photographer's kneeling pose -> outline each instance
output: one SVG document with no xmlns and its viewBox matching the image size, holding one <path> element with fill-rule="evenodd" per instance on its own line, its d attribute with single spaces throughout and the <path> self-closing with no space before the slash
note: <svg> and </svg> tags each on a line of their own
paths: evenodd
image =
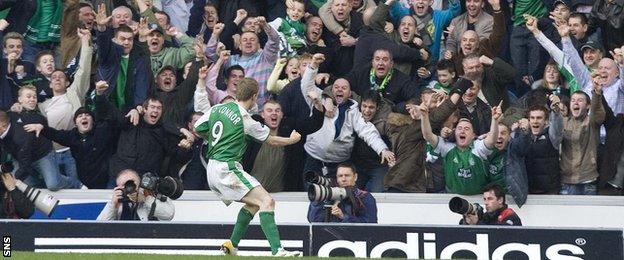
<svg viewBox="0 0 624 260">
<path fill-rule="evenodd" d="M 522 223 L 520 218 L 513 209 L 509 208 L 505 200 L 505 195 L 504 191 L 500 185 L 492 183 L 482 189 L 485 208 L 485 212 L 483 212 L 483 207 L 476 203 L 471 205 L 465 200 L 458 197 L 454 197 L 449 204 L 451 211 L 464 215 L 460 221 L 460 225 L 499 225 L 522 226 Z"/>
<path fill-rule="evenodd" d="M 175 209 L 173 202 L 168 198 L 164 196 L 159 196 L 163 199 L 156 198 L 152 191 L 140 187 L 141 179 L 136 171 L 128 169 L 120 171 L 116 179 L 116 186 L 113 190 L 112 200 L 108 202 L 97 218 L 97 220 L 139 220 L 143 221 L 152 220 L 168 221 L 174 217 Z"/>
<path fill-rule="evenodd" d="M 337 166 L 337 173 L 336 173 L 338 188 L 325 187 L 315 184 L 311 184 L 309 195 L 311 202 L 309 207 L 308 216 L 309 222 L 334 222 L 357 223 L 377 223 L 377 208 L 375 199 L 370 193 L 356 188 L 357 174 L 352 164 L 348 163 L 342 163 Z M 331 193 L 319 192 L 311 192 L 315 190 L 333 191 Z M 336 193 L 338 196 L 331 196 Z"/>
</svg>

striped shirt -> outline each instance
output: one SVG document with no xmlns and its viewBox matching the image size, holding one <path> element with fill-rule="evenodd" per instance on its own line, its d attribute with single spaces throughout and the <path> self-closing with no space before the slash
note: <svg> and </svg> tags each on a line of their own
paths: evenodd
<svg viewBox="0 0 624 260">
<path fill-rule="evenodd" d="M 267 86 L 267 82 L 278 58 L 279 48 L 279 37 L 277 32 L 273 28 L 269 27 L 266 31 L 268 39 L 263 49 L 250 56 L 236 55 L 232 55 L 226 63 L 225 66 L 227 68 L 233 65 L 239 65 L 245 69 L 245 77 L 249 77 L 254 79 L 258 82 L 259 88 L 257 103 L 260 109 L 268 97 Z M 206 55 L 210 58 L 216 57 L 217 40 L 211 38 L 206 47 Z"/>
</svg>

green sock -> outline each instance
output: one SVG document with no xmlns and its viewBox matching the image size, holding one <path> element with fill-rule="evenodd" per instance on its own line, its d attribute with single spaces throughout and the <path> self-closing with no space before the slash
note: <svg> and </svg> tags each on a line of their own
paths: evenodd
<svg viewBox="0 0 624 260">
<path fill-rule="evenodd" d="M 239 212 L 238 214 L 237 221 L 235 225 L 231 236 L 230 239 L 234 247 L 238 247 L 238 245 L 240 241 L 246 232 L 248 228 L 250 221 L 253 219 L 254 215 L 245 208 L 243 206 Z"/>
<path fill-rule="evenodd" d="M 276 254 L 278 250 L 281 246 L 279 232 L 276 225 L 274 217 L 274 211 L 262 211 L 264 212 L 259 212 L 261 227 L 271 247 L 272 254 Z"/>
</svg>

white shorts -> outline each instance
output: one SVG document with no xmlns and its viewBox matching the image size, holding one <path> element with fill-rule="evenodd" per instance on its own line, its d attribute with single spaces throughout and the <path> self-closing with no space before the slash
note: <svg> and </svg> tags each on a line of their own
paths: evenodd
<svg viewBox="0 0 624 260">
<path fill-rule="evenodd" d="M 207 180 L 211 190 L 215 192 L 226 205 L 230 204 L 234 201 L 239 201 L 250 191 L 255 187 L 261 185 L 255 178 L 244 171 L 242 165 L 237 162 L 225 162 L 214 160 L 209 160 L 206 168 L 207 174 Z"/>
</svg>

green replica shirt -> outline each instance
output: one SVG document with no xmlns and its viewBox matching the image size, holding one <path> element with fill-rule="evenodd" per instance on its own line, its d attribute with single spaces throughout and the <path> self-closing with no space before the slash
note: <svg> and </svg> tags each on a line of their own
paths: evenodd
<svg viewBox="0 0 624 260">
<path fill-rule="evenodd" d="M 247 136 L 262 142 L 268 138 L 270 132 L 269 128 L 252 119 L 249 113 L 242 107 L 235 102 L 228 102 L 230 103 L 220 104 L 213 107 L 195 123 L 195 128 L 197 133 L 207 141 L 208 147 L 205 158 L 209 160 L 215 160 L 225 162 L 235 161 L 239 163 L 247 147 Z"/>
<path fill-rule="evenodd" d="M 494 182 L 502 187 L 506 190 L 505 171 L 506 162 L 507 158 L 507 151 L 505 150 L 501 151 L 497 149 L 492 149 L 494 150 L 490 156 L 488 161 L 489 165 L 489 182 Z"/>
<path fill-rule="evenodd" d="M 447 142 L 438 136 L 438 144 L 434 151 L 442 156 L 446 185 L 448 192 L 466 195 L 471 195 L 480 194 L 483 187 L 488 184 L 487 158 L 493 151 L 486 147 L 483 140 L 476 140 L 466 149 L 461 149 L 457 147 L 455 143 Z"/>
</svg>

